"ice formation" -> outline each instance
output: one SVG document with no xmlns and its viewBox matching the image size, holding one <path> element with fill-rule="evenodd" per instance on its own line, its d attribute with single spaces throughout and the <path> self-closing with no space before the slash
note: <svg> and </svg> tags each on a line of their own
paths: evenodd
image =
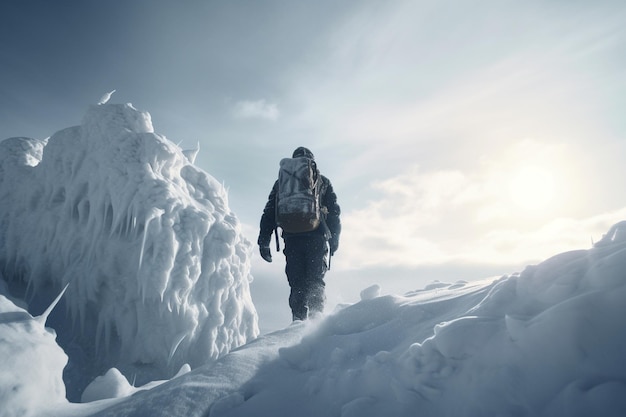
<svg viewBox="0 0 626 417">
<path fill-rule="evenodd" d="M 149 113 L 136 110 L 131 104 L 101 104 L 89 108 L 81 126 L 61 130 L 48 139 L 11 138 L 0 143 L 0 269 L 13 288 L 19 282 L 27 286 L 27 299 L 44 299 L 47 304 L 69 283 L 60 311 L 67 315 L 56 329 L 60 339 L 79 347 L 80 355 L 87 355 L 79 366 L 89 363 L 95 376 L 114 366 L 135 380 L 170 377 L 186 363 L 194 367 L 216 358 L 258 335 L 257 315 L 249 292 L 251 244 L 243 237 L 238 220 L 228 207 L 226 190 L 214 178 L 195 166 L 180 148 L 154 131 Z"/>
<path fill-rule="evenodd" d="M 56 344 L 54 332 L 45 328 L 43 322 L 34 318 L 25 310 L 6 296 L 7 292 L 0 275 L 0 393 L 1 415 L 28 415 L 31 410 L 65 401 L 65 388 L 62 377 L 62 372 L 67 362 L 67 357 L 61 348 Z"/>
</svg>

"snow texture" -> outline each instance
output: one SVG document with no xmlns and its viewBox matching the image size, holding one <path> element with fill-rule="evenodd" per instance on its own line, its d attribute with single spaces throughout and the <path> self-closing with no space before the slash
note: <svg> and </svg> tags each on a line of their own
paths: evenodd
<svg viewBox="0 0 626 417">
<path fill-rule="evenodd" d="M 362 301 L 308 322 L 297 322 L 283 330 L 261 337 L 210 364 L 129 397 L 86 404 L 77 409 L 61 404 L 40 410 L 42 417 L 62 415 L 110 417 L 137 416 L 189 416 L 231 417 L 283 415 L 361 417 L 396 416 L 438 416 L 617 417 L 626 415 L 626 364 L 622 358 L 626 347 L 625 319 L 626 315 L 626 223 L 619 223 L 591 249 L 565 252 L 515 274 L 474 282 L 435 282 L 423 289 L 400 295 L 378 295 L 380 287 L 365 288 Z"/>
<path fill-rule="evenodd" d="M 238 220 L 228 207 L 226 190 L 215 179 L 195 166 L 175 144 L 154 132 L 150 115 L 129 105 L 103 103 L 89 108 L 81 125 L 61 130 L 48 139 L 11 138 L 0 142 L 0 268 L 13 290 L 20 283 L 27 287 L 26 297 L 45 306 L 69 283 L 62 307 L 56 309 L 59 339 L 67 342 L 66 349 L 81 352 L 70 356 L 74 371 L 87 366 L 96 374 L 88 376 L 87 381 L 113 366 L 137 382 L 172 377 L 186 362 L 194 368 L 215 359 L 258 335 L 257 315 L 249 292 L 251 244 L 243 237 Z"/>
<path fill-rule="evenodd" d="M 46 407 L 65 401 L 65 388 L 62 377 L 62 372 L 67 362 L 67 356 L 60 347 L 55 343 L 55 332 L 45 328 L 43 323 L 33 317 L 7 297 L 7 287 L 0 279 L 0 402 L 1 406 L 0 415 L 5 416 L 27 415 L 30 410 Z"/>
</svg>

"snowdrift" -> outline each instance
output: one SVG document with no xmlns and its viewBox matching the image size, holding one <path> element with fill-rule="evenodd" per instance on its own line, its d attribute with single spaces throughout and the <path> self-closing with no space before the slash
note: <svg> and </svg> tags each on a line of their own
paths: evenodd
<svg viewBox="0 0 626 417">
<path fill-rule="evenodd" d="M 192 416 L 231 417 L 284 415 L 362 417 L 395 416 L 440 416 L 483 417 L 494 416 L 562 417 L 591 416 L 616 417 L 626 415 L 626 363 L 622 360 L 626 346 L 626 276 L 626 223 L 619 223 L 594 248 L 559 254 L 538 265 L 528 266 L 523 272 L 477 282 L 434 283 L 425 289 L 404 294 L 380 296 L 379 288 L 373 287 L 362 291 L 362 301 L 313 322 L 294 324 L 285 330 L 261 337 L 217 361 L 101 411 L 95 416 Z"/>
<path fill-rule="evenodd" d="M 48 139 L 10 138 L 0 143 L 0 268 L 12 291 L 28 299 L 31 314 L 39 314 L 68 283 L 67 292 L 48 322 L 57 330 L 59 342 L 70 357 L 65 380 L 75 399 L 87 382 L 113 366 L 138 383 L 157 378 L 170 378 L 185 364 L 197 367 L 258 335 L 257 316 L 249 292 L 251 244 L 243 237 L 237 217 L 229 210 L 226 191 L 220 183 L 193 164 L 194 151 L 184 151 L 161 135 L 154 133 L 150 114 L 138 111 L 129 104 L 103 104 L 90 107 L 81 125 L 61 130 Z"/>
</svg>

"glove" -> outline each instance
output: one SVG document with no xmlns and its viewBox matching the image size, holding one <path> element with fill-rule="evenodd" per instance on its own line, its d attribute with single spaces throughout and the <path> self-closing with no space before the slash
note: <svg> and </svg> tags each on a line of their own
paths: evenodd
<svg viewBox="0 0 626 417">
<path fill-rule="evenodd" d="M 333 256 L 337 250 L 339 245 L 338 239 L 334 238 L 331 238 L 329 241 L 330 251 L 330 255 Z"/>
<path fill-rule="evenodd" d="M 272 262 L 272 258 L 269 246 L 259 246 L 260 252 L 261 257 L 266 261 L 271 263 Z"/>
</svg>

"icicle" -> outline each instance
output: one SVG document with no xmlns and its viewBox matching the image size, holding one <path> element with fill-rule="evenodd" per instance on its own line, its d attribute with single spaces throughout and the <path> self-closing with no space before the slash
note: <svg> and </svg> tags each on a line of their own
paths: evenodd
<svg viewBox="0 0 626 417">
<path fill-rule="evenodd" d="M 111 333 L 111 326 L 109 322 L 107 320 L 105 323 L 105 344 L 104 344 L 107 349 L 110 347 Z"/>
<path fill-rule="evenodd" d="M 126 231 L 128 236 L 133 232 L 135 232 L 135 238 L 137 238 L 137 232 L 138 234 L 137 225 L 137 217 L 133 213 L 128 220 L 128 227 Z"/>
<path fill-rule="evenodd" d="M 81 331 L 84 331 L 85 327 L 86 315 L 85 309 L 86 307 L 86 303 L 82 302 L 78 302 L 78 310 L 80 326 Z"/>
<path fill-rule="evenodd" d="M 198 153 L 200 148 L 199 141 L 198 141 L 195 149 L 187 150 L 183 150 L 182 152 L 191 164 L 194 164 Z"/>
<path fill-rule="evenodd" d="M 175 353 L 179 346 L 182 342 L 187 336 L 186 332 L 181 332 L 179 334 L 175 340 L 176 341 L 172 346 L 170 349 L 167 362 L 168 364 L 169 365 Z"/>
<path fill-rule="evenodd" d="M 96 356 L 98 356 L 99 350 L 101 345 L 103 329 L 104 325 L 103 326 L 103 321 L 99 315 L 96 330 L 96 339 L 95 346 Z"/>
<path fill-rule="evenodd" d="M 136 218 L 129 208 L 125 224 L 125 228 L 124 237 L 125 237 L 129 238 L 133 232 L 135 227 L 136 222 Z M 135 237 L 136 239 L 136 234 Z"/>
<path fill-rule="evenodd" d="M 88 261 L 88 265 L 92 265 L 96 246 L 96 243 L 98 240 L 99 235 L 95 232 L 92 236 L 90 244 L 88 250 L 89 250 Z"/>
<path fill-rule="evenodd" d="M 26 298 L 28 298 L 31 292 L 30 292 L 35 284 L 33 279 L 28 279 L 27 282 L 25 293 Z M 15 259 L 15 263 L 13 269 L 15 272 L 17 269 L 17 259 Z M 33 293 L 34 295 L 34 290 Z"/>
<path fill-rule="evenodd" d="M 138 285 L 140 293 L 142 303 L 142 307 L 146 305 L 146 290 L 141 278 L 138 272 L 137 277 Z"/>
<path fill-rule="evenodd" d="M 149 223 L 147 223 L 143 234 L 139 257 L 138 270 L 140 270 L 142 266 L 144 253 L 146 240 L 148 231 L 148 227 Z"/>
<path fill-rule="evenodd" d="M 104 218 L 102 222 L 102 231 L 105 232 L 112 233 L 113 229 L 113 220 L 114 216 L 113 205 L 109 202 L 104 208 Z"/>
<path fill-rule="evenodd" d="M 122 210 L 117 210 L 115 211 L 115 215 L 113 218 L 111 230 L 109 235 L 111 238 L 116 231 L 118 236 L 122 236 L 124 227 L 122 219 Z"/>
<path fill-rule="evenodd" d="M 166 212 L 162 209 L 156 208 L 152 208 L 150 212 L 146 218 L 143 234 L 142 242 L 140 250 L 139 265 L 139 269 L 141 268 L 142 264 L 147 236 L 148 229 L 150 224 L 155 218 L 160 217 Z"/>
<path fill-rule="evenodd" d="M 35 320 L 43 326 L 45 326 L 45 324 L 49 315 L 54 308 L 56 306 L 67 289 L 69 285 L 69 281 L 60 293 L 44 312 L 39 316 L 35 317 Z"/>
</svg>

